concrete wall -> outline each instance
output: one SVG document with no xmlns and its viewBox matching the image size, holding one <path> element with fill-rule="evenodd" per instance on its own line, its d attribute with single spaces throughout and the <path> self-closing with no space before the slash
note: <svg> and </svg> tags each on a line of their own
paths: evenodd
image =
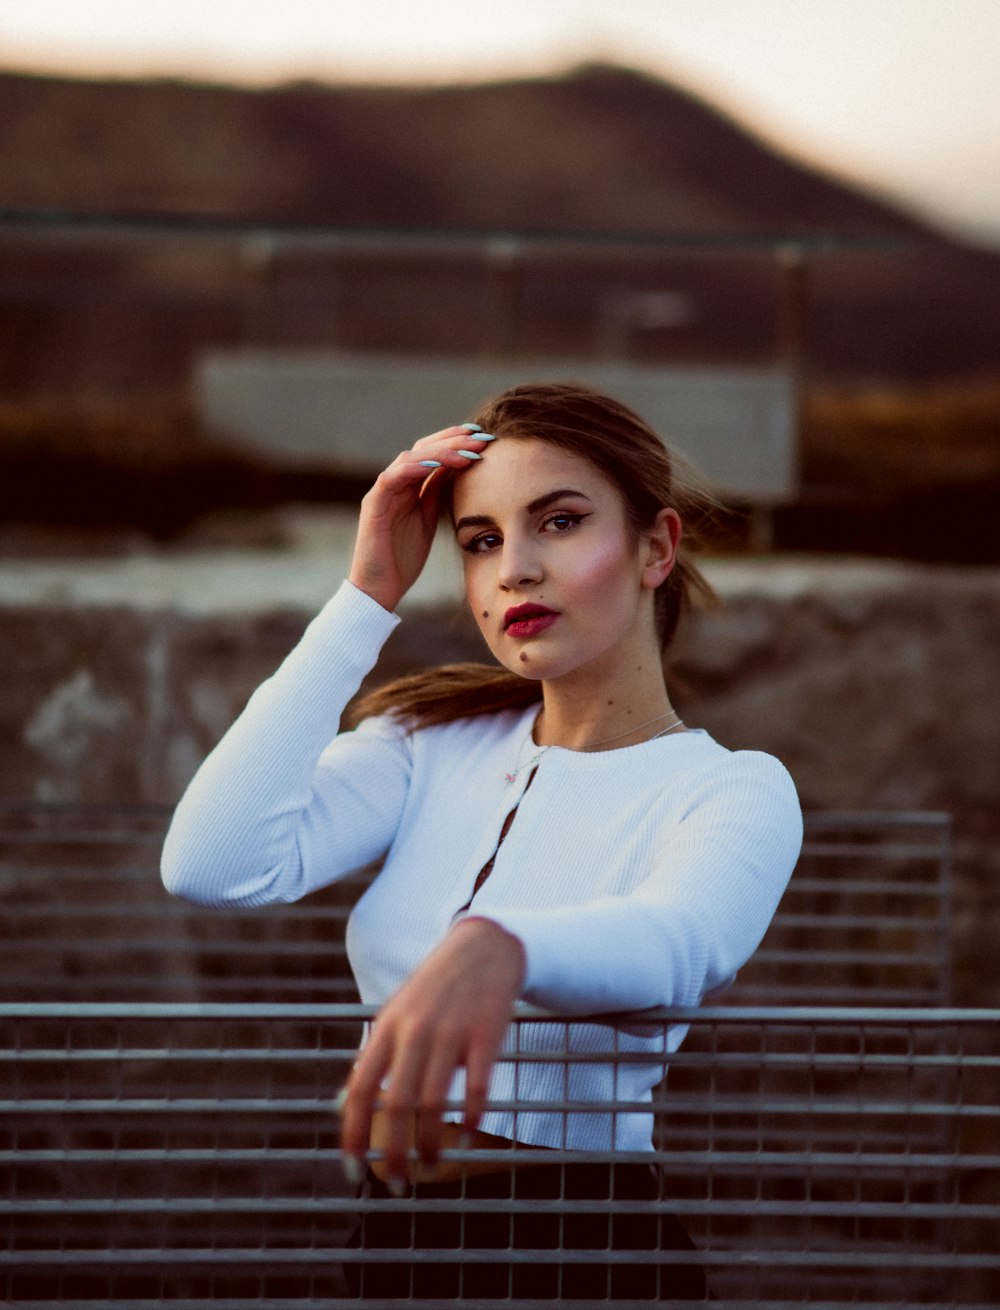
<svg viewBox="0 0 1000 1310">
<path fill-rule="evenodd" d="M 957 905 L 958 999 L 965 1004 L 1000 1004 L 1000 980 L 994 961 L 1000 898 L 1000 574 L 873 565 L 745 564 L 717 565 L 710 573 L 727 603 L 724 612 L 701 615 L 676 649 L 677 700 L 689 722 L 706 727 L 728 745 L 771 750 L 789 765 L 806 805 L 815 807 L 942 808 L 954 813 L 958 843 Z M 125 604 L 120 563 L 44 567 L 0 570 L 0 797 L 17 799 L 173 800 L 254 687 L 281 659 L 337 579 L 319 554 L 290 560 L 276 557 L 211 562 L 203 557 L 133 563 L 146 588 Z M 408 613 L 377 670 L 384 677 L 428 662 L 481 657 L 471 622 L 432 589 Z M 244 591 L 225 585 L 226 567 L 245 579 Z"/>
</svg>

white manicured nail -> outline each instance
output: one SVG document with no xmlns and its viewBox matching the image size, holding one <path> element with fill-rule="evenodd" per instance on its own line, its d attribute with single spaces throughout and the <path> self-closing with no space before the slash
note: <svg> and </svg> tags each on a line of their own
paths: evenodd
<svg viewBox="0 0 1000 1310">
<path fill-rule="evenodd" d="M 359 1186 L 363 1178 L 365 1170 L 361 1162 L 352 1155 L 344 1154 L 341 1161 L 343 1173 L 348 1184 L 352 1186 Z"/>
</svg>

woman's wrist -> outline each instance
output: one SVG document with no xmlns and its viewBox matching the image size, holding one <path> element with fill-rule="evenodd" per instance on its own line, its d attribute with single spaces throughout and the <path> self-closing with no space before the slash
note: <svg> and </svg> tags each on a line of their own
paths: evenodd
<svg viewBox="0 0 1000 1310">
<path fill-rule="evenodd" d="M 388 613 L 393 615 L 402 597 L 384 585 L 380 585 L 375 581 L 352 569 L 348 574 L 347 581 L 359 591 L 366 595 Z"/>
<path fill-rule="evenodd" d="M 508 974 L 512 982 L 516 983 L 516 992 L 520 992 L 527 970 L 527 958 L 524 945 L 520 938 L 509 931 L 495 920 L 486 916 L 465 915 L 455 923 L 449 935 L 454 936 L 461 933 L 471 937 L 472 932 L 477 932 L 483 953 L 489 953 Z"/>
</svg>

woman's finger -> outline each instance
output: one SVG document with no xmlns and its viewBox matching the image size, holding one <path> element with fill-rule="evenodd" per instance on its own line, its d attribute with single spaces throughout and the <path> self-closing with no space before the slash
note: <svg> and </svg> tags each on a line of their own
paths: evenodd
<svg viewBox="0 0 1000 1310">
<path fill-rule="evenodd" d="M 400 481 L 407 487 L 412 480 L 430 481 L 429 473 L 436 474 L 439 469 L 460 471 L 479 461 L 493 438 L 491 434 L 472 430 L 473 425 L 455 425 L 417 440 L 410 449 L 402 452 L 380 475 L 378 481 L 383 487 L 391 487 Z"/>
<path fill-rule="evenodd" d="M 402 453 L 380 475 L 377 484 L 391 491 L 398 487 L 408 490 L 413 482 L 419 482 L 418 498 L 423 497 L 428 486 L 449 475 L 463 471 L 481 460 L 487 444 L 483 437 L 472 437 L 467 433 L 460 437 L 453 437 L 450 442 L 440 440 L 438 435 L 423 439 L 410 450 Z"/>
<path fill-rule="evenodd" d="M 486 1109 L 490 1078 L 499 1050 L 499 1041 L 478 1044 L 470 1049 L 466 1061 L 466 1090 L 464 1108 L 464 1125 L 470 1132 L 476 1129 Z"/>
<path fill-rule="evenodd" d="M 435 477 L 427 479 L 425 486 L 438 477 L 434 466 L 449 468 L 459 471 L 479 461 L 494 438 L 491 434 L 471 431 L 465 426 L 450 428 L 421 439 L 415 443 L 411 453 L 418 456 L 421 467 L 430 468 Z M 420 494 L 424 494 L 423 487 Z"/>
<path fill-rule="evenodd" d="M 449 473 L 443 466 L 439 465 L 432 468 L 426 475 L 422 482 L 418 492 L 418 499 L 423 499 L 430 490 L 434 482 L 438 481 L 440 485 Z M 433 461 L 422 461 L 421 463 L 427 468 Z"/>
<path fill-rule="evenodd" d="M 360 1181 L 370 1143 L 372 1121 L 381 1082 L 388 1064 L 388 1058 L 382 1055 L 380 1044 L 374 1036 L 359 1057 L 349 1079 L 342 1105 L 341 1146 L 345 1162 L 345 1171 L 353 1181 Z"/>
<path fill-rule="evenodd" d="M 451 1084 L 456 1073 L 463 1063 L 463 1045 L 458 1039 L 445 1034 L 439 1034 L 437 1041 L 428 1058 L 423 1077 L 423 1086 L 419 1100 L 415 1145 L 420 1162 L 426 1165 L 436 1165 L 440 1152 L 443 1117 Z"/>
<path fill-rule="evenodd" d="M 412 450 L 424 453 L 427 447 L 439 444 L 448 444 L 461 446 L 462 444 L 478 442 L 487 445 L 494 439 L 492 434 L 486 433 L 480 428 L 472 424 L 457 424 L 420 438 L 414 443 Z"/>
<path fill-rule="evenodd" d="M 379 1143 L 390 1188 L 404 1186 L 410 1174 L 410 1150 L 413 1139 L 415 1118 L 420 1106 L 420 1089 L 428 1056 L 428 1037 L 419 1031 L 409 1030 L 404 1037 L 396 1033 L 391 1069 L 379 1102 Z"/>
</svg>

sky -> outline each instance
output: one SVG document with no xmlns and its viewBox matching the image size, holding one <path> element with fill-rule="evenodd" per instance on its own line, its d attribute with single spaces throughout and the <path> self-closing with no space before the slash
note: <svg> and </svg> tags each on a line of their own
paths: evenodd
<svg viewBox="0 0 1000 1310">
<path fill-rule="evenodd" d="M 129 77 L 153 75 L 266 85 L 291 80 L 386 82 L 473 82 L 558 72 L 592 59 L 618 62 L 652 72 L 702 94 L 799 158 L 828 168 L 973 239 L 1000 246 L 1000 0 L 482 0 L 149 0 L 0 0 L 0 67 L 10 70 Z"/>
</svg>

